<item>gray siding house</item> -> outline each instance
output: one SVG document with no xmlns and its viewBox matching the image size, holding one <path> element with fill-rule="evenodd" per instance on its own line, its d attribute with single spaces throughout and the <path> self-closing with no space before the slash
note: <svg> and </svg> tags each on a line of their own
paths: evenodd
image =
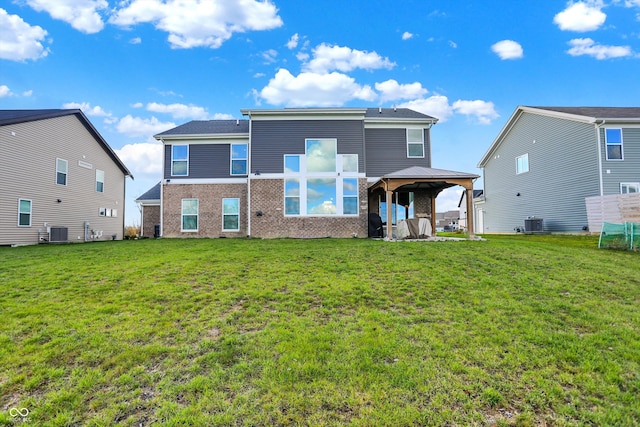
<svg viewBox="0 0 640 427">
<path fill-rule="evenodd" d="M 124 230 L 125 180 L 131 174 L 107 143 L 80 110 L 57 110 L 1 110 L 0 116 L 0 245 L 16 245 L 52 242 L 82 242 L 96 240 L 122 239 Z"/>
<path fill-rule="evenodd" d="M 544 232 L 597 232 L 601 230 L 588 230 L 587 212 L 585 202 L 586 197 L 640 192 L 640 108 L 630 107 L 533 107 L 519 106 L 477 165 L 483 170 L 484 198 L 476 203 L 477 224 L 482 224 L 482 229 L 476 232 L 493 233 L 523 231 L 526 219 L 541 218 Z"/>
<path fill-rule="evenodd" d="M 241 110 L 246 119 L 231 120 L 192 121 L 154 136 L 164 144 L 164 165 L 160 191 L 161 231 L 163 237 L 290 237 L 299 238 L 368 236 L 369 213 L 379 214 L 384 221 L 390 216 L 389 228 L 399 220 L 420 216 L 429 217 L 434 209 L 436 196 L 443 189 L 467 179 L 470 184 L 475 175 L 431 169 L 430 129 L 438 119 L 407 109 L 357 108 Z"/>
</svg>

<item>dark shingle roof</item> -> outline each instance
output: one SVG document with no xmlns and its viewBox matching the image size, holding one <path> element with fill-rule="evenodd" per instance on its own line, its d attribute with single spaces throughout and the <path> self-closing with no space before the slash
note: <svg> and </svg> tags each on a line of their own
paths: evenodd
<svg viewBox="0 0 640 427">
<path fill-rule="evenodd" d="M 545 110 L 577 115 L 599 119 L 632 119 L 636 118 L 640 119 L 640 107 L 561 107 L 539 106 L 532 106 L 529 108 L 535 108 Z"/>
<path fill-rule="evenodd" d="M 427 119 L 438 120 L 431 116 L 406 108 L 367 108 L 366 111 L 365 118 L 381 118 L 385 119 L 389 118 L 408 119 Z"/>
<path fill-rule="evenodd" d="M 206 121 L 194 120 L 156 135 L 154 136 L 157 137 L 176 135 L 193 135 L 216 134 L 224 134 L 245 133 L 249 133 L 249 120 L 210 120 Z"/>
<path fill-rule="evenodd" d="M 40 109 L 38 110 L 0 110 L 0 126 L 15 124 L 60 117 L 71 115 L 75 115 L 85 128 L 96 140 L 108 155 L 126 176 L 133 178 L 132 174 L 101 135 L 80 109 Z"/>
<path fill-rule="evenodd" d="M 418 166 L 414 166 L 401 170 L 386 174 L 381 178 L 402 178 L 419 179 L 421 178 L 430 179 L 434 178 L 439 179 L 472 178 L 479 178 L 479 175 L 463 172 L 454 171 L 422 167 Z"/>
<path fill-rule="evenodd" d="M 161 184 L 159 181 L 157 184 L 136 199 L 136 201 L 155 200 L 160 200 L 161 194 Z"/>
</svg>

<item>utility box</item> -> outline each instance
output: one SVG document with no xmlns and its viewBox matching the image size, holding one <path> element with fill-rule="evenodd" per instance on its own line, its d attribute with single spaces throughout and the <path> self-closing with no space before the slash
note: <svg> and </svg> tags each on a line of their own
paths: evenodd
<svg viewBox="0 0 640 427">
<path fill-rule="evenodd" d="M 543 233 L 543 219 L 541 218 L 531 217 L 524 220 L 524 232 L 529 234 L 538 233 Z"/>
</svg>

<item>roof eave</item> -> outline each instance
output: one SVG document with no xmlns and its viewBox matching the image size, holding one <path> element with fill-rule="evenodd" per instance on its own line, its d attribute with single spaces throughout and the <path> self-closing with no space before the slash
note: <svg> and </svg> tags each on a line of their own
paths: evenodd
<svg viewBox="0 0 640 427">
<path fill-rule="evenodd" d="M 243 133 L 218 133 L 196 134 L 166 134 L 168 135 L 160 134 L 154 135 L 154 138 L 159 141 L 172 140 L 182 140 L 186 139 L 193 140 L 220 139 L 249 139 L 249 133 Z"/>
</svg>

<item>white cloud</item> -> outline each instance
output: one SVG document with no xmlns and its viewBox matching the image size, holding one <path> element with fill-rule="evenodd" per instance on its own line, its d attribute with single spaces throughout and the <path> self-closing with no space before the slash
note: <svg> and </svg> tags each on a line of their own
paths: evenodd
<svg viewBox="0 0 640 427">
<path fill-rule="evenodd" d="M 35 60 L 46 57 L 50 50 L 41 44 L 48 32 L 38 26 L 30 26 L 19 15 L 9 15 L 4 9 L 0 8 L 0 59 L 4 59 L 21 62 L 28 60 Z"/>
<path fill-rule="evenodd" d="M 378 97 L 369 85 L 362 86 L 356 83 L 354 79 L 344 74 L 334 72 L 326 74 L 307 72 L 294 76 L 286 69 L 280 69 L 264 88 L 259 93 L 259 97 L 272 105 L 284 105 L 290 107 L 305 107 L 316 106 L 321 107 L 340 106 L 351 100 L 358 99 L 366 101 L 373 101 Z"/>
<path fill-rule="evenodd" d="M 421 83 L 417 82 L 409 84 L 399 84 L 395 79 L 391 79 L 384 82 L 375 84 L 375 88 L 380 94 L 380 98 L 382 102 L 404 99 L 413 99 L 421 97 L 427 94 L 428 90 L 422 87 Z"/>
<path fill-rule="evenodd" d="M 446 212 L 452 210 L 458 210 L 458 204 L 460 200 L 462 192 L 458 187 L 451 187 L 444 190 L 438 194 L 436 201 L 436 210 L 438 213 L 442 212 Z"/>
<path fill-rule="evenodd" d="M 295 49 L 298 45 L 299 41 L 299 37 L 298 33 L 295 33 L 289 40 L 286 45 L 288 49 Z"/>
<path fill-rule="evenodd" d="M 120 119 L 117 125 L 117 131 L 132 137 L 145 137 L 149 138 L 156 134 L 160 133 L 172 128 L 176 127 L 176 124 L 172 122 L 160 122 L 156 117 L 152 117 L 149 119 L 145 119 L 138 117 L 132 117 L 130 114 Z"/>
<path fill-rule="evenodd" d="M 141 108 L 145 105 L 143 103 L 139 102 L 135 103 L 130 106 L 133 108 Z"/>
<path fill-rule="evenodd" d="M 131 44 L 140 44 L 142 43 L 142 39 L 139 37 L 134 37 L 136 38 L 132 38 L 129 42 Z"/>
<path fill-rule="evenodd" d="M 269 50 L 262 52 L 261 55 L 267 64 L 276 62 L 277 56 L 278 56 L 278 52 L 277 51 L 273 49 L 269 49 Z"/>
<path fill-rule="evenodd" d="M 168 104 L 153 103 L 147 103 L 146 110 L 153 112 L 170 114 L 175 119 L 182 119 L 205 120 L 209 118 L 209 115 L 205 108 L 191 104 L 187 105 L 178 103 Z"/>
<path fill-rule="evenodd" d="M 173 48 L 186 48 L 201 47 L 218 48 L 235 33 L 273 29 L 284 25 L 281 19 L 277 14 L 277 9 L 271 1 L 241 0 L 231 2 L 227 0 L 132 0 L 114 13 L 109 21 L 115 25 L 127 27 L 142 23 L 151 23 L 158 29 L 169 33 L 168 40 Z"/>
<path fill-rule="evenodd" d="M 74 102 L 71 102 L 63 104 L 62 108 L 69 109 L 78 109 L 82 110 L 85 114 L 89 116 L 102 117 L 110 117 L 113 115 L 104 111 L 102 107 L 98 106 L 91 107 L 90 103 L 85 102 L 81 103 Z"/>
<path fill-rule="evenodd" d="M 456 49 L 458 47 L 457 43 L 454 43 L 456 42 L 449 40 L 451 41 L 448 41 L 449 46 L 454 49 Z"/>
<path fill-rule="evenodd" d="M 32 96 L 33 92 L 33 90 L 29 90 L 24 92 L 21 94 L 25 97 L 29 97 Z"/>
<path fill-rule="evenodd" d="M 567 52 L 570 56 L 580 56 L 584 55 L 591 56 L 599 60 L 604 60 L 606 59 L 633 56 L 633 50 L 628 46 L 610 46 L 597 44 L 595 41 L 589 38 L 582 38 L 569 41 L 569 45 L 572 46 Z"/>
<path fill-rule="evenodd" d="M 493 52 L 497 54 L 500 58 L 504 60 L 513 59 L 518 59 L 523 57 L 523 50 L 521 45 L 517 42 L 510 40 L 503 40 L 494 44 L 491 48 Z"/>
<path fill-rule="evenodd" d="M 591 0 L 589 1 L 569 2 L 566 9 L 554 16 L 554 23 L 562 30 L 580 32 L 594 31 L 604 24 L 607 15 L 601 11 L 603 5 L 601 1 L 597 0 Z"/>
<path fill-rule="evenodd" d="M 404 32 L 402 35 L 402 40 L 406 40 L 411 39 L 414 35 L 412 33 L 408 32 Z"/>
<path fill-rule="evenodd" d="M 468 116 L 472 116 L 476 118 L 480 124 L 490 124 L 492 120 L 496 119 L 500 116 L 495 110 L 495 105 L 491 102 L 479 100 L 458 100 L 453 103 L 452 107 L 455 112 L 461 114 Z"/>
<path fill-rule="evenodd" d="M 334 46 L 323 43 L 313 49 L 313 59 L 307 63 L 303 64 L 303 70 L 309 72 L 322 74 L 334 70 L 344 72 L 348 72 L 358 68 L 367 70 L 382 69 L 392 69 L 396 64 L 387 58 L 384 58 L 375 52 L 370 52 L 353 49 L 348 47 Z"/>
<path fill-rule="evenodd" d="M 235 118 L 233 115 L 224 113 L 215 113 L 211 119 L 212 120 L 230 120 Z"/>
<path fill-rule="evenodd" d="M 87 34 L 97 33 L 104 28 L 104 23 L 98 11 L 106 9 L 110 6 L 106 0 L 26 0 L 26 3 L 35 10 L 40 12 L 44 11 L 50 14 L 52 18 L 64 21 L 70 24 L 75 29 Z"/>
<path fill-rule="evenodd" d="M 140 143 L 128 144 L 119 149 L 114 150 L 118 156 L 127 166 L 136 178 L 150 177 L 155 178 L 159 178 L 162 174 L 163 144 L 156 142 L 144 142 Z"/>
<path fill-rule="evenodd" d="M 409 108 L 422 113 L 439 119 L 439 122 L 446 122 L 453 114 L 453 109 L 449 104 L 448 97 L 441 95 L 435 95 L 430 97 L 413 100 L 400 104 L 399 107 L 404 108 Z"/>
<path fill-rule="evenodd" d="M 9 87 L 5 85 L 0 85 L 0 98 L 12 96 L 12 93 Z"/>
</svg>

